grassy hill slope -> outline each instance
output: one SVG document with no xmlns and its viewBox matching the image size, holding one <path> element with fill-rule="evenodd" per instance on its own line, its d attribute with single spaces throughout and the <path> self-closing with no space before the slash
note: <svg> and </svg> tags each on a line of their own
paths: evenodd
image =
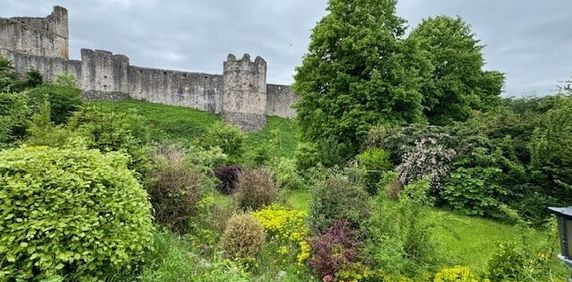
<svg viewBox="0 0 572 282">
<path fill-rule="evenodd" d="M 192 142 L 196 139 L 201 137 L 213 124 L 221 119 L 218 115 L 211 113 L 183 107 L 158 104 L 135 100 L 124 100 L 120 101 L 103 101 L 91 102 L 96 106 L 110 109 L 118 111 L 128 111 L 133 109 L 147 121 L 153 132 L 153 137 L 157 140 L 178 140 L 184 142 Z M 278 149 L 269 153 L 273 156 L 293 157 L 296 146 L 296 132 L 292 120 L 276 117 L 269 117 L 267 125 L 262 131 L 254 133 L 248 133 L 245 142 L 246 150 L 246 154 L 252 151 L 259 146 L 268 145 L 275 136 Z"/>
</svg>

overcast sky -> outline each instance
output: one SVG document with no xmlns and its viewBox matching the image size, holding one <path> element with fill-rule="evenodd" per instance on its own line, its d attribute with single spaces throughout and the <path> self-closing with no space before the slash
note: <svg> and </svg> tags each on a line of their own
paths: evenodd
<svg viewBox="0 0 572 282">
<path fill-rule="evenodd" d="M 311 30 L 317 21 L 325 14 L 326 0 L 162 0 L 0 0 L 0 17 L 25 16 L 44 16 L 50 13 L 53 5 L 61 5 L 68 8 L 70 17 L 70 49 L 72 58 L 79 59 L 80 48 L 101 49 L 127 55 L 133 65 L 212 73 L 222 73 L 222 64 L 228 53 L 259 55 L 268 61 L 268 83 L 291 84 L 295 67 L 300 64 L 302 55 L 306 52 Z M 478 37 L 487 46 L 484 50 L 488 69 L 503 71 L 507 76 L 505 96 L 519 96 L 523 94 L 546 94 L 562 81 L 572 77 L 572 0 L 441 0 L 437 1 L 419 0 L 401 0 L 398 6 L 398 14 L 407 20 L 409 26 L 415 26 L 424 18 L 437 15 L 460 16 L 471 25 Z"/>
</svg>

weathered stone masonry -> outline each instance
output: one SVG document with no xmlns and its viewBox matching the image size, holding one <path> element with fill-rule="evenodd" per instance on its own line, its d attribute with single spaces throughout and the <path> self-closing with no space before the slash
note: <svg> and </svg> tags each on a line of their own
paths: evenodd
<svg viewBox="0 0 572 282">
<path fill-rule="evenodd" d="M 131 65 L 127 56 L 114 54 L 109 51 L 81 49 L 81 60 L 69 60 L 68 55 L 69 36 L 68 31 L 68 16 L 66 8 L 55 6 L 52 14 L 45 18 L 19 18 L 0 19 L 0 55 L 7 57 L 20 74 L 33 69 L 38 70 L 47 81 L 51 81 L 59 74 L 66 72 L 73 74 L 85 99 L 115 99 L 132 98 L 157 103 L 188 107 L 220 114 L 230 123 L 236 124 L 246 130 L 259 130 L 264 126 L 267 116 L 276 116 L 290 118 L 296 115 L 291 106 L 297 100 L 297 96 L 289 86 L 266 84 L 267 62 L 259 56 L 252 60 L 246 53 L 240 60 L 230 54 L 223 65 L 223 74 L 209 74 L 145 68 Z"/>
</svg>

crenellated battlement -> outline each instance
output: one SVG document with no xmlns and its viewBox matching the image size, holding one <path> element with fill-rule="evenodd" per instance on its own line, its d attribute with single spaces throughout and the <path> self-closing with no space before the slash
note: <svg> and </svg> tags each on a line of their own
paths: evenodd
<svg viewBox="0 0 572 282">
<path fill-rule="evenodd" d="M 0 18 L 0 55 L 7 57 L 13 64 L 16 70 L 22 74 L 33 69 L 40 71 L 46 81 L 52 81 L 57 75 L 65 72 L 70 73 L 76 78 L 78 86 L 82 90 L 84 99 L 116 99 L 131 98 L 172 105 L 188 107 L 220 114 L 229 122 L 249 131 L 260 130 L 265 124 L 267 115 L 275 115 L 283 117 L 293 117 L 295 113 L 291 106 L 298 98 L 287 85 L 268 85 L 266 81 L 267 63 L 262 57 L 258 56 L 252 61 L 249 54 L 245 54 L 239 59 L 230 53 L 223 65 L 223 74 L 210 74 L 157 69 L 132 66 L 129 57 L 103 50 L 81 49 L 81 60 L 68 60 L 68 12 L 64 7 L 56 6 L 51 14 L 44 18 L 17 17 L 6 19 Z"/>
<path fill-rule="evenodd" d="M 243 129 L 252 130 L 259 130 L 265 123 L 265 119 L 267 98 L 266 76 L 267 66 L 266 61 L 259 56 L 252 62 L 249 54 L 244 54 L 241 60 L 237 60 L 234 55 L 230 54 L 224 63 L 223 70 L 224 83 L 223 94 L 223 105 L 222 110 L 226 120 L 230 123 L 240 125 Z"/>
</svg>

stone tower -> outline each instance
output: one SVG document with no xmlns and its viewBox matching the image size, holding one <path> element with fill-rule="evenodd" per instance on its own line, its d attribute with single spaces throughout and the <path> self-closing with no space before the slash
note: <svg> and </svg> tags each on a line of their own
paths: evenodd
<svg viewBox="0 0 572 282">
<path fill-rule="evenodd" d="M 265 60 L 257 56 L 253 63 L 247 53 L 238 61 L 234 55 L 230 54 L 224 63 L 223 80 L 222 114 L 227 122 L 238 126 L 245 131 L 256 131 L 262 129 L 266 122 L 266 114 L 267 92 L 266 77 L 267 65 Z"/>
<path fill-rule="evenodd" d="M 15 51 L 30 55 L 42 56 L 56 58 L 69 59 L 69 40 L 68 11 L 64 8 L 56 5 L 49 16 L 43 18 L 35 17 L 16 17 L 5 19 L 0 19 L 0 49 Z"/>
<path fill-rule="evenodd" d="M 128 76 L 129 72 L 129 58 L 123 55 L 113 54 L 110 51 L 81 49 L 81 74 L 80 87 L 84 93 L 84 97 L 88 99 L 116 99 L 129 97 L 125 93 L 129 92 Z"/>
</svg>

